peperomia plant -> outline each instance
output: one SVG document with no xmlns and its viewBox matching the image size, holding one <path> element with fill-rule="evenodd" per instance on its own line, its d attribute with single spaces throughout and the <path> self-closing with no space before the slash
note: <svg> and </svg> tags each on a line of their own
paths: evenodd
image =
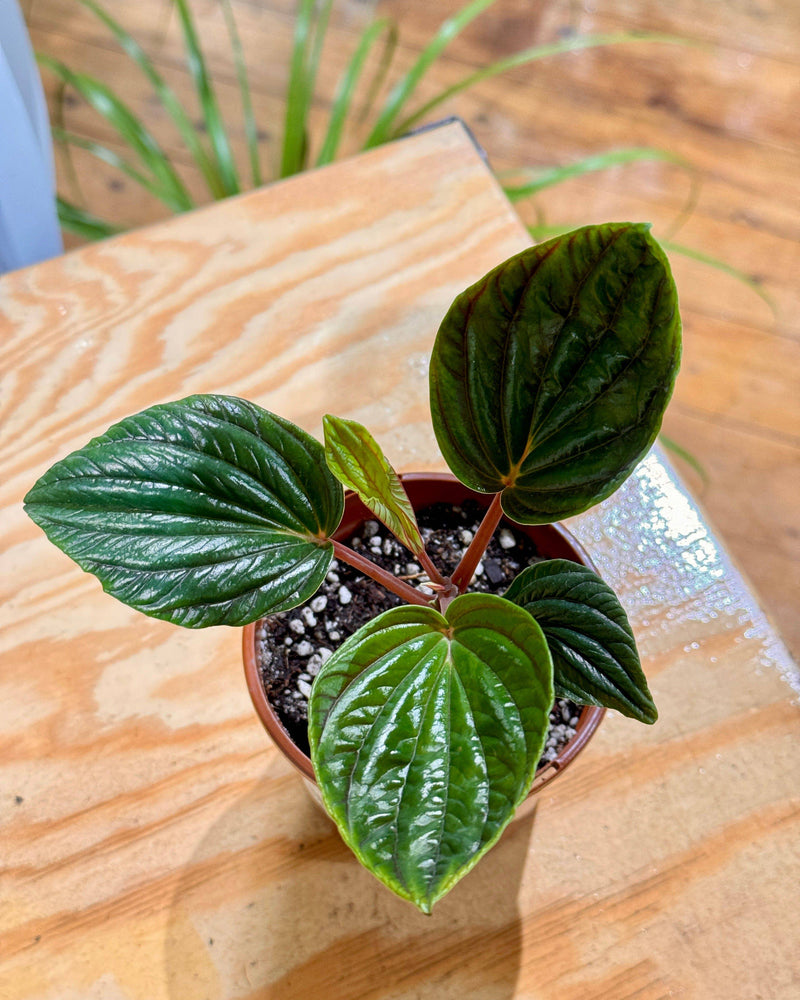
<svg viewBox="0 0 800 1000">
<path fill-rule="evenodd" d="M 360 861 L 386 885 L 427 912 L 493 845 L 530 789 L 545 741 L 554 693 L 651 723 L 657 718 L 626 615 L 612 590 L 590 569 L 560 559 L 535 563 L 522 571 L 503 597 L 466 592 L 478 563 L 503 514 L 521 524 L 541 524 L 582 512 L 614 492 L 656 437 L 676 376 L 681 350 L 676 292 L 665 256 L 643 224 L 611 224 L 581 229 L 513 256 L 455 299 L 437 334 L 430 365 L 430 397 L 435 434 L 448 466 L 466 486 L 493 496 L 479 530 L 450 578 L 432 564 L 401 482 L 366 429 L 352 421 L 326 416 L 324 446 L 290 422 L 236 397 L 204 395 L 156 406 L 123 420 L 48 470 L 26 496 L 26 510 L 52 540 L 117 598 L 146 614 L 190 627 L 245 624 L 311 599 L 336 556 L 383 583 L 407 602 L 368 621 L 326 661 L 314 682 L 309 707 L 310 754 L 326 808 Z M 333 537 L 343 515 L 344 486 L 352 489 L 426 569 L 431 589 L 424 594 Z"/>
</svg>

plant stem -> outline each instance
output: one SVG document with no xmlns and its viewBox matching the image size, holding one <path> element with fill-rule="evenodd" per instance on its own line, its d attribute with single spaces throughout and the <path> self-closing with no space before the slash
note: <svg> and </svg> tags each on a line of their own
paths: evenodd
<svg viewBox="0 0 800 1000">
<path fill-rule="evenodd" d="M 333 538 L 332 541 L 336 558 L 352 566 L 382 585 L 408 603 L 430 606 L 430 601 L 420 591 L 396 577 L 369 559 L 357 553 L 352 549 Z"/>
<path fill-rule="evenodd" d="M 488 545 L 490 540 L 502 517 L 501 494 L 497 493 L 494 497 L 473 539 L 455 571 L 452 577 L 452 582 L 458 589 L 459 593 L 464 593 L 472 579 L 476 568 Z"/>
<path fill-rule="evenodd" d="M 431 560 L 424 547 L 417 555 L 424 570 L 431 581 L 443 587 L 446 586 L 447 582 Z"/>
</svg>

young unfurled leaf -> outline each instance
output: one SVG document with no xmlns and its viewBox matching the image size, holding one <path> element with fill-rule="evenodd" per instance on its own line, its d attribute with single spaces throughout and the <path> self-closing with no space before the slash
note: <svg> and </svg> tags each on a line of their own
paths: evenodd
<svg viewBox="0 0 800 1000">
<path fill-rule="evenodd" d="M 315 594 L 331 563 L 333 549 L 328 537 L 337 528 L 343 512 L 343 489 L 325 465 L 322 446 L 294 424 L 236 397 L 204 395 L 152 407 L 117 424 L 45 472 L 26 497 L 26 511 L 51 540 L 84 569 L 95 574 L 107 592 L 143 613 L 193 628 L 217 624 L 244 625 L 264 615 L 296 606 Z"/>
<path fill-rule="evenodd" d="M 426 912 L 481 858 L 497 839 L 530 788 L 544 744 L 553 697 L 551 657 L 539 626 L 526 611 L 496 596 L 472 593 L 455 598 L 443 616 L 431 608 L 403 606 L 389 610 L 356 632 L 324 665 L 314 683 L 309 709 L 309 733 L 312 760 L 325 805 L 359 860 L 384 884 Z"/>
<path fill-rule="evenodd" d="M 424 547 L 413 509 L 400 479 L 367 429 L 358 422 L 329 415 L 324 416 L 325 454 L 329 468 L 344 485 L 355 492 L 370 511 L 385 524 L 408 549 L 418 555 Z"/>
<path fill-rule="evenodd" d="M 561 559 L 536 563 L 523 570 L 510 586 L 504 597 L 529 611 L 543 630 L 553 658 L 556 695 L 579 703 L 609 707 L 645 723 L 655 723 L 657 713 L 640 662 L 633 634 L 626 614 L 613 590 L 588 567 Z"/>
<path fill-rule="evenodd" d="M 611 494 L 630 473 L 654 441 L 676 377 L 680 354 L 680 325 L 676 292 L 666 257 L 643 224 L 620 223 L 586 227 L 531 248 L 505 262 L 455 299 L 438 332 L 430 365 L 431 406 L 437 439 L 447 464 L 464 484 L 483 493 L 502 493 L 502 506 L 508 516 L 521 523 L 545 523 L 579 513 Z"/>
</svg>

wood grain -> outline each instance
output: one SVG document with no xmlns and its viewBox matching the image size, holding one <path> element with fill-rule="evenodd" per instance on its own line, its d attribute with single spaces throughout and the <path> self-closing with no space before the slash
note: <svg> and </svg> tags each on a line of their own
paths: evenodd
<svg viewBox="0 0 800 1000">
<path fill-rule="evenodd" d="M 319 433 L 322 413 L 331 411 L 366 422 L 400 468 L 438 467 L 425 391 L 426 356 L 439 320 L 453 295 L 526 242 L 526 234 L 461 126 L 451 125 L 312 174 L 81 250 L 0 280 L 3 542 L 0 551 L 0 995 L 17 1000 L 252 1000 L 323 997 L 339 1000 L 460 999 L 658 1000 L 677 995 L 706 1000 L 794 1000 L 800 979 L 793 922 L 800 826 L 798 712 L 791 690 L 772 664 L 774 641 L 732 567 L 706 583 L 710 560 L 723 558 L 688 500 L 680 496 L 681 553 L 700 552 L 671 580 L 660 577 L 645 549 L 636 558 L 638 489 L 595 523 L 589 514 L 576 526 L 625 593 L 661 715 L 656 727 L 643 727 L 612 715 L 571 771 L 512 825 L 488 858 L 425 919 L 361 871 L 261 731 L 247 699 L 236 630 L 186 631 L 141 617 L 112 600 L 43 538 L 21 511 L 20 498 L 44 467 L 134 409 L 201 390 L 245 395 Z M 757 330 L 719 320 L 700 336 L 688 379 L 704 379 L 704 365 L 724 367 L 713 346 L 715 330 L 741 334 L 760 380 L 728 396 L 717 386 L 704 405 L 758 427 L 761 470 L 787 461 L 792 445 L 780 436 L 779 401 L 758 413 L 757 392 L 782 382 Z M 718 450 L 716 426 L 705 410 L 677 410 L 677 430 Z M 798 555 L 792 545 L 771 550 L 769 567 L 787 574 Z M 773 500 L 788 521 L 793 500 L 789 490 Z"/>
</svg>

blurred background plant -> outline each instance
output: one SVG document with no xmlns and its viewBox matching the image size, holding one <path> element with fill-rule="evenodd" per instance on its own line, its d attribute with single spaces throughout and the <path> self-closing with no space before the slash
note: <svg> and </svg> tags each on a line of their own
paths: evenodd
<svg viewBox="0 0 800 1000">
<path fill-rule="evenodd" d="M 64 158 L 64 174 L 74 195 L 57 198 L 61 227 L 85 239 L 99 239 L 119 231 L 121 226 L 102 217 L 84 197 L 70 151 L 77 147 L 120 172 L 176 214 L 208 200 L 223 198 L 276 179 L 330 163 L 342 154 L 365 150 L 393 140 L 447 113 L 455 97 L 490 79 L 526 65 L 591 48 L 632 45 L 695 45 L 699 43 L 667 33 L 634 31 L 567 33 L 553 41 L 525 47 L 463 74 L 419 99 L 420 85 L 454 39 L 498 0 L 471 0 L 443 21 L 407 68 L 394 71 L 400 29 L 395 17 L 370 17 L 355 35 L 332 97 L 316 120 L 312 119 L 320 70 L 326 70 L 331 48 L 325 44 L 335 0 L 296 0 L 280 141 L 265 164 L 260 140 L 268 133 L 255 114 L 248 65 L 231 0 L 218 0 L 239 95 L 237 118 L 243 133 L 247 164 L 237 163 L 226 115 L 222 111 L 207 63 L 191 0 L 170 0 L 180 28 L 184 59 L 192 82 L 191 107 L 176 94 L 143 46 L 98 0 L 74 0 L 95 18 L 146 80 L 161 115 L 170 121 L 206 190 L 191 193 L 177 166 L 139 114 L 113 88 L 96 77 L 74 69 L 44 51 L 37 54 L 41 67 L 59 82 L 52 135 Z M 711 255 L 687 248 L 671 239 L 691 212 L 699 192 L 700 174 L 687 159 L 662 147 L 638 146 L 606 149 L 565 163 L 536 168 L 518 166 L 498 175 L 511 201 L 531 200 L 547 189 L 580 175 L 645 161 L 669 163 L 687 174 L 685 202 L 659 237 L 667 249 L 727 271 L 769 302 L 768 296 L 750 276 Z M 111 128 L 121 149 L 65 128 L 64 103 L 70 91 L 84 100 Z M 541 199 L 534 203 L 535 220 L 527 226 L 535 241 L 571 228 L 548 221 Z"/>
</svg>

